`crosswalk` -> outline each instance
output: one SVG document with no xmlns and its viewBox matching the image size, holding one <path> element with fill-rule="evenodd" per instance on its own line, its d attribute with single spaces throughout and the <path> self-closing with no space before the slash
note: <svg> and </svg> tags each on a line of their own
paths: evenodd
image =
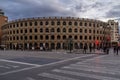
<svg viewBox="0 0 120 80">
<path fill-rule="evenodd" d="M 120 80 L 120 68 L 118 67 L 114 69 L 112 69 L 114 65 L 115 68 L 116 63 L 113 63 L 112 65 L 112 60 L 110 63 L 107 59 L 105 62 L 95 62 L 94 59 L 92 59 L 89 61 L 90 60 L 83 62 L 79 62 L 65 66 L 62 66 L 64 67 L 54 69 L 48 72 L 45 72 L 37 74 L 37 76 L 47 78 L 51 80 L 53 79 L 54 80 Z M 34 80 L 39 80 L 37 79 L 33 79 Z M 29 80 L 33 80 L 31 79 L 29 79 Z M 109 66 L 110 65 L 112 66 Z"/>
</svg>

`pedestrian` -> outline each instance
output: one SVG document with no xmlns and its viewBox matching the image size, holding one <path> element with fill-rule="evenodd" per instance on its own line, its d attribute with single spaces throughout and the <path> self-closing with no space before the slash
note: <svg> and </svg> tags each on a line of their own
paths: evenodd
<svg viewBox="0 0 120 80">
<path fill-rule="evenodd" d="M 83 49 L 83 53 L 86 54 L 87 46 L 85 45 Z"/>
<path fill-rule="evenodd" d="M 109 47 L 107 47 L 106 50 L 106 54 L 109 54 Z"/>
<path fill-rule="evenodd" d="M 91 54 L 92 51 L 92 46 L 91 45 L 89 46 L 90 52 Z"/>
<path fill-rule="evenodd" d="M 106 52 L 106 46 L 104 46 L 103 49 L 104 52 Z"/>
<path fill-rule="evenodd" d="M 116 46 L 114 46 L 113 51 L 114 55 L 116 52 Z"/>
<path fill-rule="evenodd" d="M 119 46 L 117 46 L 116 49 L 116 55 L 118 55 L 119 51 Z"/>
</svg>

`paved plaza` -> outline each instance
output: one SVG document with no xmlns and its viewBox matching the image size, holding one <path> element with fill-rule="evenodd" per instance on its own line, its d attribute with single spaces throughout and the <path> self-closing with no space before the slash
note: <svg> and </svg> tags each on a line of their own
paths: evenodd
<svg viewBox="0 0 120 80">
<path fill-rule="evenodd" d="M 120 80 L 120 54 L 118 55 L 114 55 L 112 50 L 110 50 L 110 54 L 108 55 L 101 55 L 98 53 L 102 52 L 97 50 L 94 54 L 82 54 L 82 52 L 80 52 L 80 54 L 74 52 L 72 53 L 68 53 L 65 51 L 53 51 L 49 52 L 35 51 L 14 51 L 10 50 L 12 51 L 0 51 L 0 80 Z"/>
</svg>

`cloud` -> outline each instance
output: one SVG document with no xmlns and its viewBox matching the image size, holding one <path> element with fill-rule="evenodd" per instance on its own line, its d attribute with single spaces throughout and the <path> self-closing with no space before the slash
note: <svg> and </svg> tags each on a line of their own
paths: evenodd
<svg viewBox="0 0 120 80">
<path fill-rule="evenodd" d="M 29 17 L 38 17 L 61 16 L 71 16 L 75 17 L 88 18 L 99 19 L 103 18 L 118 17 L 120 16 L 120 8 L 119 10 L 120 5 L 118 4 L 120 4 L 120 0 L 2 0 L 0 3 L 0 8 L 2 8 L 5 12 L 6 14 L 9 18 L 9 20 L 12 20 L 20 18 Z"/>
<path fill-rule="evenodd" d="M 116 17 L 120 17 L 120 5 L 118 5 L 114 6 L 107 14 L 107 17 L 111 17 L 112 18 Z"/>
</svg>

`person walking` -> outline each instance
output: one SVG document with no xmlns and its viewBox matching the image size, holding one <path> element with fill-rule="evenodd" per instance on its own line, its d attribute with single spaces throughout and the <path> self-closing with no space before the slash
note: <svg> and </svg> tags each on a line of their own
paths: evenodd
<svg viewBox="0 0 120 80">
<path fill-rule="evenodd" d="M 117 46 L 116 49 L 116 55 L 118 55 L 119 51 L 119 46 Z"/>
<path fill-rule="evenodd" d="M 92 51 L 92 46 L 90 44 L 89 48 L 91 54 Z"/>
<path fill-rule="evenodd" d="M 86 54 L 87 46 L 85 45 L 83 49 L 83 53 Z"/>
<path fill-rule="evenodd" d="M 107 47 L 106 50 L 106 54 L 109 54 L 109 47 Z"/>
<path fill-rule="evenodd" d="M 113 51 L 114 55 L 116 52 L 116 46 L 114 46 Z"/>
</svg>

